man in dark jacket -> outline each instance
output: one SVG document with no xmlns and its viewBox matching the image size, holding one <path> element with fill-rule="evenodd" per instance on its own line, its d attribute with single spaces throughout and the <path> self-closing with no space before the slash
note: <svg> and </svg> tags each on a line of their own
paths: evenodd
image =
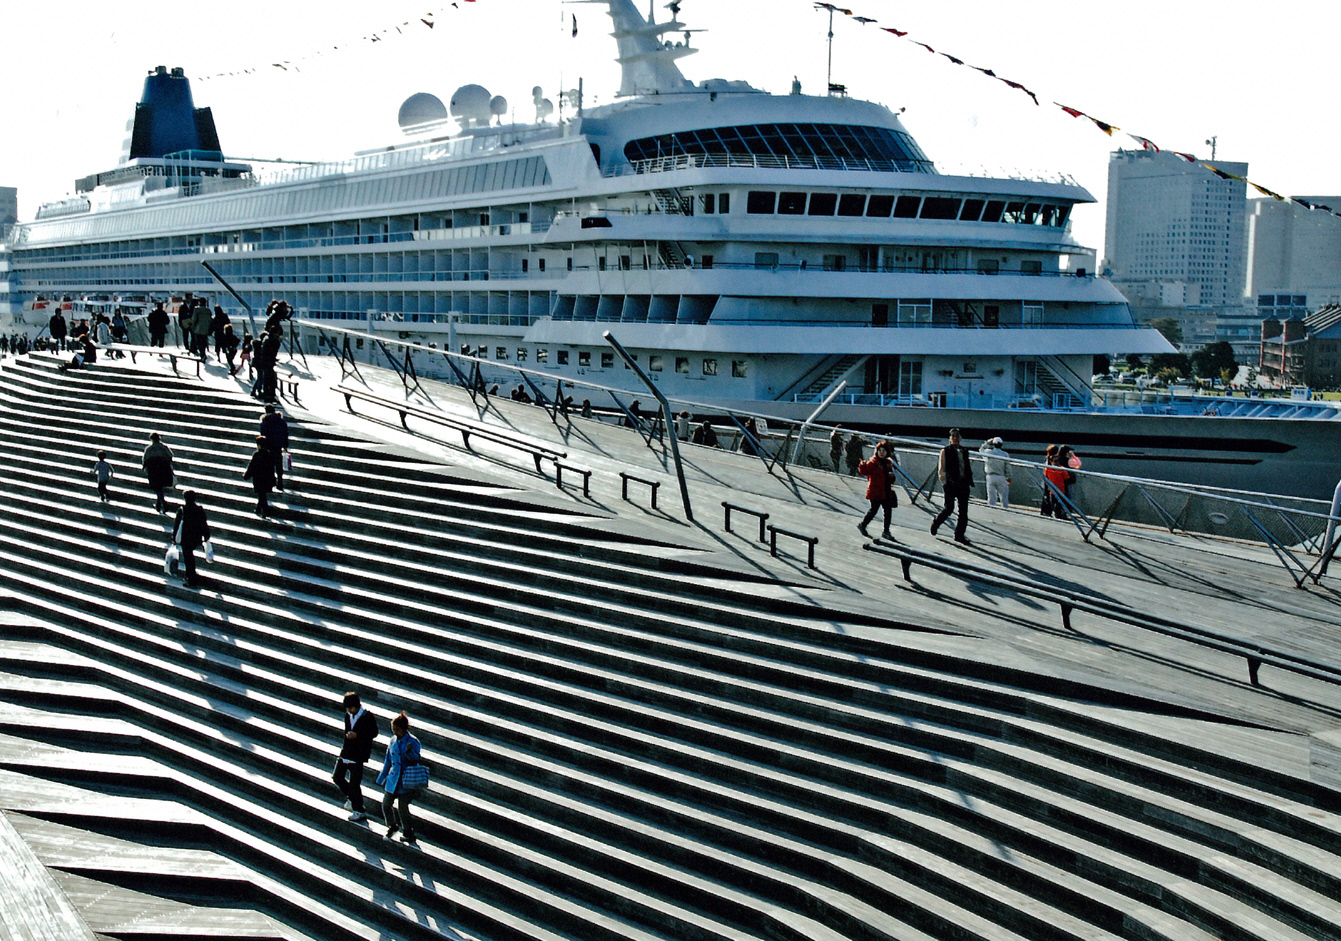
<svg viewBox="0 0 1341 941">
<path fill-rule="evenodd" d="M 370 758 L 373 743 L 379 733 L 377 720 L 363 708 L 359 694 L 351 691 L 344 695 L 344 727 L 345 733 L 341 751 L 334 770 L 333 779 L 336 786 L 346 797 L 346 808 L 352 811 L 349 817 L 350 821 L 359 822 L 365 819 L 361 782 L 365 764 Z"/>
<path fill-rule="evenodd" d="M 264 519 L 268 514 L 268 497 L 275 484 L 274 460 L 267 447 L 265 438 L 258 435 L 256 439 L 257 450 L 252 456 L 244 473 L 243 478 L 251 481 L 257 497 L 256 514 Z"/>
<path fill-rule="evenodd" d="M 170 323 L 170 319 L 161 301 L 155 303 L 147 318 L 147 325 L 150 335 L 150 346 L 164 348 L 164 341 Z"/>
<path fill-rule="evenodd" d="M 159 433 L 151 433 L 151 444 L 143 451 L 142 466 L 147 478 L 148 487 L 156 493 L 156 509 L 160 514 L 167 511 L 164 492 L 174 484 L 173 454 L 166 444 L 162 442 Z"/>
<path fill-rule="evenodd" d="M 49 333 L 52 339 L 56 342 L 58 351 L 63 351 L 65 348 L 65 343 L 67 335 L 67 324 L 58 305 L 56 310 L 51 317 L 49 321 Z"/>
<path fill-rule="evenodd" d="M 184 495 L 184 503 L 176 518 L 173 531 L 175 541 L 181 549 L 181 560 L 185 569 L 184 580 L 186 587 L 198 587 L 195 564 L 194 551 L 210 538 L 210 530 L 206 514 L 198 503 L 195 491 L 186 491 Z"/>
<path fill-rule="evenodd" d="M 938 476 L 943 486 L 944 508 L 931 524 L 930 531 L 933 536 L 958 506 L 954 538 L 956 542 L 967 545 L 969 541 L 965 535 L 968 518 L 968 498 L 974 483 L 970 458 L 967 449 L 961 445 L 961 435 L 958 428 L 950 429 L 949 444 L 939 453 Z"/>
<path fill-rule="evenodd" d="M 289 435 L 287 422 L 284 415 L 272 404 L 266 404 L 265 413 L 260 422 L 259 429 L 260 436 L 265 439 L 267 451 L 272 455 L 274 466 L 275 488 L 283 491 L 284 460 L 289 446 Z"/>
</svg>

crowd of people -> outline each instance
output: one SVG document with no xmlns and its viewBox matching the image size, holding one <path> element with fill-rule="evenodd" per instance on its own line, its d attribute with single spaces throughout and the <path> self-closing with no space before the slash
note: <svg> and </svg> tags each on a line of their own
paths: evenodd
<svg viewBox="0 0 1341 941">
<path fill-rule="evenodd" d="M 269 403 L 276 403 L 277 377 L 275 370 L 293 309 L 284 301 L 276 298 L 267 305 L 265 327 L 257 337 L 243 327 L 240 338 L 229 314 L 219 305 L 211 306 L 207 298 L 187 292 L 175 310 L 180 349 L 207 362 L 212 356 L 218 363 L 226 363 L 230 376 L 236 376 L 245 368 L 253 397 Z M 121 310 L 70 320 L 59 306 L 36 339 L 18 331 L 0 336 L 0 355 L 36 352 L 69 352 L 74 355 L 63 365 L 64 369 L 80 369 L 95 363 L 101 349 L 113 358 L 124 358 L 125 353 L 110 346 L 129 342 L 129 323 Z M 145 318 L 150 347 L 166 349 L 173 318 L 163 301 L 153 301 Z"/>
</svg>

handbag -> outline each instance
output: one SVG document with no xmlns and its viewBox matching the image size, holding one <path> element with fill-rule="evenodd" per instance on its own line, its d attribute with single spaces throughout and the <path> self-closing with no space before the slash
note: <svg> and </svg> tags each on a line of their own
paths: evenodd
<svg viewBox="0 0 1341 941">
<path fill-rule="evenodd" d="M 167 548 L 164 559 L 164 568 L 165 574 L 172 575 L 174 566 L 180 561 L 180 548 L 175 544 L 170 544 Z"/>
<path fill-rule="evenodd" d="M 429 768 L 421 762 L 404 768 L 401 775 L 400 784 L 402 788 L 416 790 L 426 787 L 429 781 Z"/>
</svg>

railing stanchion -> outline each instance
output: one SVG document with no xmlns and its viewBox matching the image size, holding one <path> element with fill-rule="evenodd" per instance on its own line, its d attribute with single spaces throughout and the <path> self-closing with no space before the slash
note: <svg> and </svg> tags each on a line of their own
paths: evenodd
<svg viewBox="0 0 1341 941">
<path fill-rule="evenodd" d="M 796 463 L 805 440 L 805 435 L 810 426 L 827 408 L 835 398 L 841 394 L 848 384 L 844 378 L 835 388 L 803 422 L 799 431 L 796 444 L 791 459 L 791 463 Z"/>
<path fill-rule="evenodd" d="M 670 404 L 663 394 L 647 376 L 638 364 L 614 337 L 609 331 L 604 331 L 603 337 L 640 379 L 661 405 L 665 427 L 670 428 L 674 427 Z M 686 519 L 693 520 L 691 502 L 680 454 L 678 438 L 674 433 L 668 435 L 671 450 L 681 494 Z"/>
</svg>

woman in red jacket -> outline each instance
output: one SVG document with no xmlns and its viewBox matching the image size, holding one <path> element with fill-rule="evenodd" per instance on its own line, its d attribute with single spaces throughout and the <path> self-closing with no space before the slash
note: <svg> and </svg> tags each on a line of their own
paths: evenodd
<svg viewBox="0 0 1341 941">
<path fill-rule="evenodd" d="M 1074 474 L 1068 469 L 1071 452 L 1069 446 L 1050 445 L 1047 451 L 1046 464 L 1043 475 L 1063 497 L 1069 498 L 1070 487 L 1074 479 Z M 1070 519 L 1069 513 L 1066 509 L 1064 502 L 1058 499 L 1052 488 L 1045 486 L 1040 511 L 1042 515 L 1051 516 L 1061 519 Z"/>
<path fill-rule="evenodd" d="M 884 525 L 882 537 L 893 538 L 890 532 L 892 509 L 898 506 L 896 486 L 895 462 L 892 446 L 887 442 L 881 442 L 877 447 L 874 456 L 860 463 L 857 471 L 868 479 L 866 497 L 870 502 L 870 508 L 858 528 L 862 535 L 869 537 L 867 527 L 880 508 L 884 509 Z"/>
</svg>

